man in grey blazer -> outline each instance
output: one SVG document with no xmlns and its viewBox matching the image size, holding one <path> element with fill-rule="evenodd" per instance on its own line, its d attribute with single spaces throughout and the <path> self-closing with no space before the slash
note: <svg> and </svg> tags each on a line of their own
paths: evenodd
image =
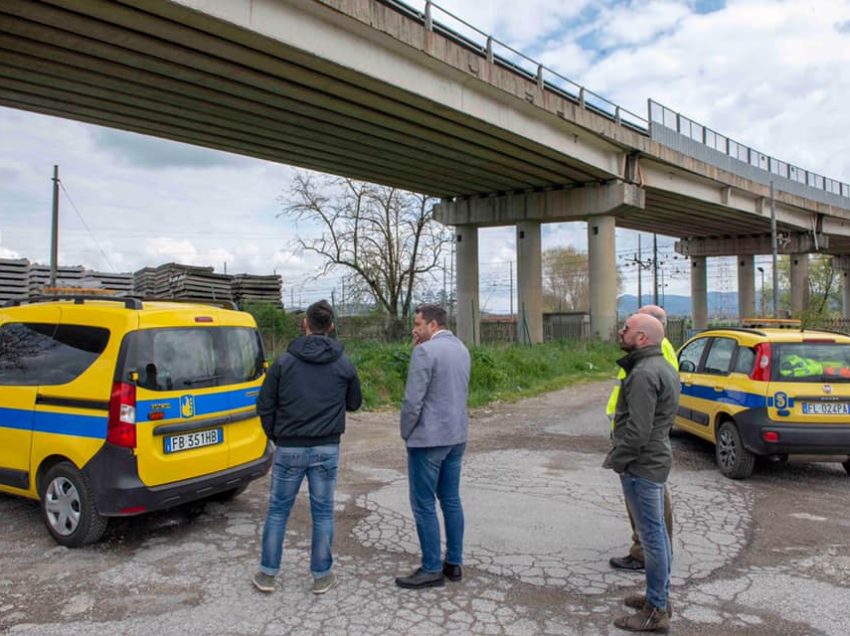
<svg viewBox="0 0 850 636">
<path fill-rule="evenodd" d="M 460 581 L 462 576 L 464 518 L 459 489 L 462 459 L 467 440 L 468 426 L 467 400 L 470 371 L 470 355 L 464 344 L 447 329 L 446 310 L 438 306 L 426 304 L 415 309 L 413 334 L 414 348 L 411 358 L 400 420 L 401 437 L 405 440 L 408 456 L 409 495 L 422 553 L 421 567 L 409 576 L 395 578 L 399 587 L 413 589 L 445 586 L 445 579 Z M 447 550 L 445 560 L 441 558 L 440 529 L 435 506 L 435 500 L 439 498 L 444 520 Z"/>
</svg>

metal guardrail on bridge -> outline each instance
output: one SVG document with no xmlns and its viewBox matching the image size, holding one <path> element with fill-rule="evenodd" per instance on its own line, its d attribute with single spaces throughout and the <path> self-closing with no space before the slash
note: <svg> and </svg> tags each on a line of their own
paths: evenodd
<svg viewBox="0 0 850 636">
<path fill-rule="evenodd" d="M 422 24 L 427 30 L 436 32 L 491 62 L 536 82 L 541 89 L 552 91 L 586 109 L 603 116 L 677 151 L 767 186 L 772 180 L 781 190 L 824 203 L 847 207 L 850 203 L 850 184 L 840 182 L 776 159 L 729 138 L 650 99 L 646 119 L 595 93 L 486 33 L 432 1 L 424 0 L 424 11 L 420 11 L 399 0 L 377 0 L 386 6 Z"/>
<path fill-rule="evenodd" d="M 484 57 L 489 61 L 519 74 L 537 83 L 539 87 L 556 93 L 580 106 L 645 135 L 649 133 L 649 120 L 622 107 L 595 93 L 486 33 L 430 0 L 425 1 L 425 11 L 420 11 L 399 0 L 377 0 L 383 4 L 424 25 L 427 30 L 437 32 L 455 43 Z M 435 14 L 439 17 L 439 21 L 434 18 Z"/>
<path fill-rule="evenodd" d="M 725 136 L 650 99 L 648 105 L 651 138 L 661 144 L 710 164 L 765 185 L 774 181 L 778 189 L 825 203 L 847 207 L 850 202 L 850 185 L 820 175 L 774 158 Z"/>
</svg>

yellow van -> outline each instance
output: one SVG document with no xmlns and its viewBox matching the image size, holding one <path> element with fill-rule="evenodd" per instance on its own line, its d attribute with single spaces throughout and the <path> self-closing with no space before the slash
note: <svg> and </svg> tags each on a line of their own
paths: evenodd
<svg viewBox="0 0 850 636">
<path fill-rule="evenodd" d="M 110 517 L 135 515 L 214 495 L 233 496 L 269 470 L 273 453 L 256 414 L 256 402 L 265 367 L 261 340 L 252 315 L 209 305 L 115 297 L 66 295 L 13 301 L 0 309 L 0 491 L 39 500 L 46 527 L 57 542 L 70 548 L 99 541 Z"/>
<path fill-rule="evenodd" d="M 679 352 L 679 371 L 682 390 L 675 426 L 714 444 L 718 466 L 723 474 L 734 479 L 743 479 L 752 474 L 757 456 L 785 459 L 793 454 L 839 456 L 846 471 L 850 471 L 850 336 L 821 330 L 781 328 L 768 323 L 768 328 L 732 327 L 707 329 L 686 342 Z"/>
</svg>

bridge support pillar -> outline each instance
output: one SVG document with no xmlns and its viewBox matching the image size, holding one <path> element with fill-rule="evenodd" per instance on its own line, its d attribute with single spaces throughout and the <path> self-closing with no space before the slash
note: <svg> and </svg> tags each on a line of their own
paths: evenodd
<svg viewBox="0 0 850 636">
<path fill-rule="evenodd" d="M 518 320 L 517 326 L 519 342 L 523 344 L 534 344 L 543 342 L 543 307 L 541 241 L 541 223 L 536 221 L 517 222 L 516 231 Z"/>
<path fill-rule="evenodd" d="M 591 332 L 592 337 L 613 342 L 616 336 L 617 318 L 617 273 L 615 247 L 615 216 L 598 216 L 588 219 L 588 246 Z"/>
<path fill-rule="evenodd" d="M 478 345 L 480 340 L 479 275 L 478 252 L 478 227 L 466 225 L 455 227 L 457 286 L 457 336 L 468 345 Z"/>
<path fill-rule="evenodd" d="M 738 257 L 738 314 L 740 319 L 755 316 L 755 282 L 754 255 L 743 255 Z"/>
<path fill-rule="evenodd" d="M 809 296 L 808 278 L 809 264 L 809 258 L 807 253 L 795 253 L 790 255 L 791 264 L 790 269 L 791 303 L 791 309 L 794 316 L 798 316 L 802 314 L 808 306 Z"/>
<path fill-rule="evenodd" d="M 707 295 L 707 283 L 706 260 L 706 256 L 691 256 L 691 295 L 693 328 L 698 330 L 707 328 L 708 324 Z"/>
<path fill-rule="evenodd" d="M 833 269 L 838 272 L 842 283 L 843 299 L 842 316 L 846 319 L 850 319 L 850 255 L 842 255 L 840 256 L 833 256 L 832 263 Z"/>
</svg>

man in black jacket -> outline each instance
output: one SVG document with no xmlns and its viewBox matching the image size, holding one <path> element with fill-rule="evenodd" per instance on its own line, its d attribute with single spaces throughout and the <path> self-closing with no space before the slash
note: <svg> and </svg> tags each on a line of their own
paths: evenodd
<svg viewBox="0 0 850 636">
<path fill-rule="evenodd" d="M 257 408 L 265 433 L 277 446 L 271 479 L 269 508 L 264 527 L 260 568 L 253 578 L 254 585 L 262 592 L 274 592 L 276 576 L 279 572 L 287 521 L 303 479 L 307 477 L 310 497 L 312 524 L 311 570 L 314 594 L 323 594 L 337 583 L 333 572 L 334 496 L 339 458 L 340 438 L 345 429 L 345 412 L 359 409 L 362 399 L 359 379 L 353 365 L 343 353 L 343 345 L 327 335 L 333 331 L 333 310 L 327 301 L 321 300 L 309 306 L 303 325 L 306 335 L 293 340 L 285 354 L 275 361 L 264 380 L 258 399 Z"/>
</svg>

